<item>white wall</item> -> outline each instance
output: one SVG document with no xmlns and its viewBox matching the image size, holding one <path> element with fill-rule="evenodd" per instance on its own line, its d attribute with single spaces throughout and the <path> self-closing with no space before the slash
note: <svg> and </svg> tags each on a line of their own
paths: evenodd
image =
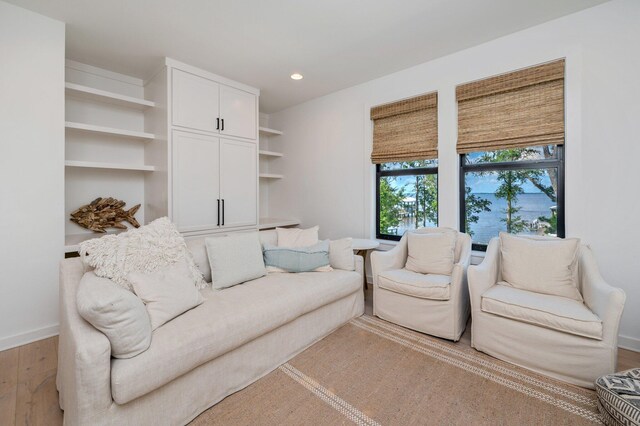
<svg viewBox="0 0 640 426">
<path fill-rule="evenodd" d="M 282 165 L 284 177 L 277 191 L 270 191 L 269 210 L 272 216 L 301 218 L 303 226 L 320 224 L 322 236 L 332 238 L 344 236 L 369 237 L 374 235 L 373 211 L 374 169 L 368 159 L 371 148 L 371 127 L 367 112 L 371 106 L 437 90 L 439 94 L 439 219 L 442 226 L 458 227 L 458 157 L 455 150 L 457 131 L 455 85 L 559 58 L 566 57 L 566 216 L 568 236 L 580 237 L 593 248 L 604 276 L 611 284 L 623 288 L 627 294 L 627 306 L 622 320 L 620 345 L 640 350 L 640 310 L 634 308 L 640 303 L 639 228 L 640 200 L 637 196 L 640 170 L 636 163 L 640 157 L 640 103 L 637 98 L 640 93 L 638 42 L 640 38 L 640 3 L 636 0 L 617 0 L 535 27 L 402 71 L 301 104 L 270 116 L 270 125 L 285 132 L 280 141 L 287 155 Z"/>
<path fill-rule="evenodd" d="M 58 313 L 58 262 L 63 258 L 64 232 L 63 221 L 64 203 L 64 83 L 65 27 L 62 23 L 0 1 L 0 267 L 0 350 L 57 333 Z"/>
</svg>

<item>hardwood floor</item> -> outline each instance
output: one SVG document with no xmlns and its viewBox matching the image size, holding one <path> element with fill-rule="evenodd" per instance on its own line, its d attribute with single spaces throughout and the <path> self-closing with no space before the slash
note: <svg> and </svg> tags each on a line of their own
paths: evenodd
<svg viewBox="0 0 640 426">
<path fill-rule="evenodd" d="M 55 383 L 57 364 L 57 336 L 5 351 L 0 352 L 0 425 L 62 425 L 62 413 L 58 404 L 58 395 Z"/>
<path fill-rule="evenodd" d="M 55 384 L 57 360 L 57 349 L 58 337 L 53 337 L 16 348 L 0 352 L 0 425 L 4 426 L 19 425 L 39 425 L 54 426 L 62 424 L 62 413 L 58 404 L 58 395 Z M 618 369 L 623 370 L 640 366 L 640 353 L 627 350 L 620 349 L 618 356 Z M 372 314 L 372 295 L 370 289 L 367 293 L 365 310 L 368 314 Z M 468 326 L 459 343 L 463 345 L 470 345 L 470 327 Z"/>
</svg>

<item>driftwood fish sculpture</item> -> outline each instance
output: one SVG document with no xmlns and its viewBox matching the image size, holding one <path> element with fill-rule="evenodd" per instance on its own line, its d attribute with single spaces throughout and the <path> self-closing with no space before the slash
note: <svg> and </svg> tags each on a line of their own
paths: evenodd
<svg viewBox="0 0 640 426">
<path fill-rule="evenodd" d="M 87 229 L 100 233 L 106 233 L 106 228 L 111 227 L 121 229 L 127 229 L 126 225 L 121 222 L 126 221 L 136 228 L 140 227 L 139 222 L 133 217 L 142 205 L 138 204 L 127 211 L 123 209 L 125 202 L 111 197 L 105 198 L 100 197 L 94 200 L 89 204 L 81 207 L 74 211 L 70 215 L 70 220 Z"/>
</svg>

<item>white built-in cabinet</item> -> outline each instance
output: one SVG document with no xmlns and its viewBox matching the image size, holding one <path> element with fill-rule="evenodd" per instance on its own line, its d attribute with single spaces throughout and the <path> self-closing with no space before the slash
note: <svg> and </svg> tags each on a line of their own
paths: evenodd
<svg viewBox="0 0 640 426">
<path fill-rule="evenodd" d="M 254 143 L 174 130 L 172 135 L 173 147 L 172 159 L 173 167 L 173 219 L 181 232 L 219 231 L 242 227 L 252 227 L 257 225 L 257 197 L 256 144 Z"/>
<path fill-rule="evenodd" d="M 227 85 L 219 83 L 213 80 L 174 68 L 172 72 L 172 121 L 173 126 L 214 133 L 222 135 L 250 139 L 256 139 L 257 124 L 257 96 L 253 93 Z"/>
<path fill-rule="evenodd" d="M 258 104 L 259 90 L 167 58 L 164 68 L 148 82 L 146 96 L 160 104 L 167 104 L 163 116 L 155 119 L 163 122 L 168 151 L 166 169 L 166 175 L 156 174 L 148 178 L 148 186 L 158 188 L 157 179 L 166 179 L 169 190 L 164 201 L 161 194 L 151 204 L 167 203 L 167 214 L 183 234 L 194 235 L 256 228 L 258 224 Z M 163 161 L 163 155 L 154 155 L 159 161 Z"/>
</svg>

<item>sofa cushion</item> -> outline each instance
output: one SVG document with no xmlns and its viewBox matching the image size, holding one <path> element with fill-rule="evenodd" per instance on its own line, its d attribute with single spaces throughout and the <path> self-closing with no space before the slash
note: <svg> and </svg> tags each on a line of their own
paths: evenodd
<svg viewBox="0 0 640 426">
<path fill-rule="evenodd" d="M 378 277 L 378 287 L 398 293 L 420 298 L 436 300 L 450 300 L 450 292 L 451 276 L 434 274 L 423 274 L 403 269 L 384 271 Z"/>
<path fill-rule="evenodd" d="M 223 289 L 249 281 L 263 276 L 267 273 L 264 262 L 261 243 L 257 232 L 242 232 L 220 237 L 205 238 L 205 243 L 212 273 L 212 286 L 216 289 Z"/>
<path fill-rule="evenodd" d="M 434 233 L 422 233 L 408 232 L 407 241 L 408 254 L 405 267 L 410 271 L 427 274 L 450 275 L 454 266 L 456 241 L 457 235 L 456 231 L 443 229 L 442 232 Z"/>
<path fill-rule="evenodd" d="M 602 341 L 602 321 L 580 301 L 563 297 L 536 293 L 510 287 L 503 283 L 499 283 L 485 292 L 482 296 L 481 310 L 485 312 L 571 334 L 590 338 Z"/>
<path fill-rule="evenodd" d="M 79 315 L 100 331 L 108 338 L 111 348 L 111 355 L 116 358 L 131 358 L 145 351 L 150 345 L 152 337 L 152 329 L 150 319 L 144 304 L 135 294 L 119 286 L 109 279 L 96 276 L 92 271 L 84 274 L 80 281 L 76 295 L 76 305 Z M 198 291 L 192 286 L 193 291 Z"/>
<path fill-rule="evenodd" d="M 547 237 L 515 236 L 501 231 L 500 238 L 502 280 L 512 287 L 539 293 L 567 297 L 581 302 L 583 299 L 577 287 L 578 283 L 577 269 L 580 240 L 576 238 L 570 238 L 564 239 Z"/>
<path fill-rule="evenodd" d="M 344 238 L 342 239 L 330 241 L 329 254 L 331 268 L 354 271 L 355 269 L 354 255 L 352 245 L 352 238 Z"/>
<path fill-rule="evenodd" d="M 277 247 L 308 247 L 317 244 L 319 240 L 318 236 L 319 226 L 315 226 L 307 229 L 293 228 L 276 228 L 277 238 Z"/>
<path fill-rule="evenodd" d="M 131 291 L 131 284 L 125 279 L 130 272 L 139 272 L 148 273 L 173 264 L 180 260 L 184 260 L 189 264 L 190 275 L 194 285 L 200 289 L 205 287 L 206 283 L 191 254 L 186 245 L 183 237 L 172 222 L 166 217 L 161 217 L 142 227 L 119 234 L 109 235 L 85 241 L 80 244 L 79 251 L 84 263 L 94 268 L 94 272 L 98 276 L 108 278 L 124 288 Z"/>
<path fill-rule="evenodd" d="M 329 254 L 329 240 L 324 240 L 312 246 L 306 247 L 279 247 L 268 245 L 264 245 L 264 261 L 266 266 L 275 268 L 278 272 L 281 270 L 287 272 L 305 272 L 318 271 L 318 269 L 328 267 L 330 263 Z"/>
<path fill-rule="evenodd" d="M 174 264 L 147 274 L 138 272 L 131 272 L 126 279 L 132 284 L 134 292 L 144 303 L 150 319 L 152 330 L 154 330 L 183 313 L 201 304 L 204 300 L 199 291 L 194 287 L 190 281 L 188 264 L 182 260 Z"/>
<path fill-rule="evenodd" d="M 112 361 L 111 386 L 113 399 L 118 404 L 124 404 L 158 388 L 201 365 L 224 354 L 301 316 L 323 306 L 362 290 L 362 276 L 355 272 L 337 270 L 325 273 L 273 274 L 221 291 L 207 289 L 201 290 L 206 302 L 155 330 L 151 345 L 147 351 L 131 359 Z"/>
<path fill-rule="evenodd" d="M 205 241 L 205 237 L 192 237 L 186 239 L 186 243 L 187 247 L 192 254 L 195 263 L 203 275 L 206 282 L 211 284 L 212 278 L 212 274 L 206 249 Z M 277 235 L 275 230 L 265 230 L 263 231 L 259 231 L 259 237 L 262 245 L 266 244 L 277 245 Z M 224 235 L 220 235 L 221 238 Z"/>
</svg>

